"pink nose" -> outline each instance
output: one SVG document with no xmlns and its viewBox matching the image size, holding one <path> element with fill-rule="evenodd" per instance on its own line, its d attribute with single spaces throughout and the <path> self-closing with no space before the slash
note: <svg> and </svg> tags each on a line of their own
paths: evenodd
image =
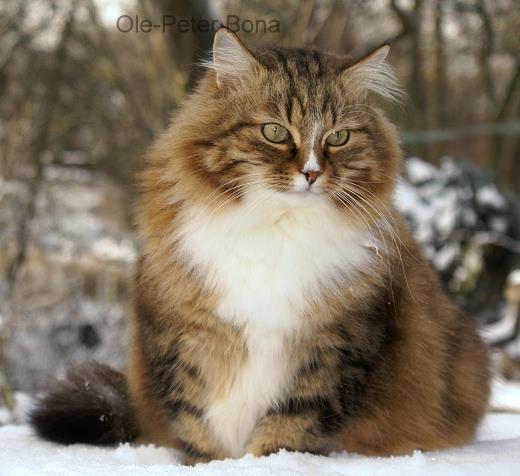
<svg viewBox="0 0 520 476">
<path fill-rule="evenodd" d="M 307 172 L 301 171 L 300 172 L 305 175 L 307 182 L 311 185 L 315 182 L 317 178 L 321 173 L 321 171 L 311 171 Z"/>
</svg>

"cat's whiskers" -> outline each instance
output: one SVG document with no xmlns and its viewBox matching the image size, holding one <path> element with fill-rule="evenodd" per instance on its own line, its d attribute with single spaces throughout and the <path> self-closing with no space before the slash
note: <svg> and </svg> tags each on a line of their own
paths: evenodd
<svg viewBox="0 0 520 476">
<path fill-rule="evenodd" d="M 348 195 L 342 192 L 338 193 L 337 191 L 331 190 L 330 193 L 339 201 L 350 211 L 355 214 L 359 218 L 361 218 L 365 223 L 368 229 L 372 232 L 372 227 L 363 214 L 359 212 L 356 208 L 356 204 L 352 201 Z"/>
<path fill-rule="evenodd" d="M 368 217 L 372 223 L 377 229 L 379 235 L 380 235 L 382 244 L 383 244 L 387 261 L 388 270 L 391 271 L 391 266 L 389 257 L 390 255 L 387 242 L 377 220 L 370 214 L 366 208 L 352 197 L 348 192 L 348 190 L 344 190 L 342 186 L 340 193 L 337 192 L 333 192 L 335 195 L 341 197 L 353 206 L 359 208 L 357 216 L 360 216 L 365 222 L 370 230 L 373 230 L 367 220 Z M 354 208 L 349 208 L 349 210 L 354 211 Z M 340 201 L 344 204 L 343 200 Z"/>
<path fill-rule="evenodd" d="M 411 296 L 414 300 L 414 297 L 409 284 L 400 247 L 399 243 L 403 245 L 402 241 L 393 227 L 388 220 L 386 216 L 369 197 L 364 196 L 361 192 L 359 192 L 352 188 L 353 184 L 349 184 L 350 190 L 348 187 L 344 188 L 356 198 L 360 199 L 375 212 L 376 212 L 381 219 L 388 225 L 385 228 L 388 232 L 394 244 L 397 255 L 399 259 L 406 285 Z M 364 188 L 359 186 L 358 188 L 363 188 L 366 192 L 370 192 Z M 387 207 L 376 197 L 385 207 L 388 213 Z M 336 185 L 344 187 L 341 183 Z M 395 227 L 395 220 L 394 225 Z"/>
<path fill-rule="evenodd" d="M 205 217 L 205 220 L 209 221 L 213 219 L 217 213 L 231 203 L 245 195 L 246 193 L 260 189 L 266 184 L 262 180 L 262 182 L 243 184 L 236 190 L 229 195 L 225 196 L 221 202 L 214 208 L 210 211 L 207 217 Z"/>
<path fill-rule="evenodd" d="M 345 179 L 349 186 L 354 188 L 360 190 L 360 192 L 367 193 L 383 207 L 386 213 L 381 215 L 385 218 L 386 221 L 388 216 L 392 221 L 393 227 L 397 227 L 395 219 L 391 211 L 388 207 L 378 196 L 368 189 L 358 184 L 357 181 L 355 182 L 348 179 Z M 402 239 L 401 242 L 402 245 Z"/>
<path fill-rule="evenodd" d="M 390 230 L 394 235 L 395 239 L 399 241 L 400 246 L 402 246 L 405 250 L 409 252 L 408 248 L 401 238 L 399 234 L 396 230 L 397 226 L 396 220 L 392 212 L 384 202 L 375 194 L 371 191 L 364 187 L 347 179 L 346 180 L 349 184 L 349 185 L 369 194 L 375 200 L 385 209 L 386 213 L 384 216 L 386 222 L 388 217 L 392 221 L 393 227 L 389 225 Z"/>
<path fill-rule="evenodd" d="M 203 203 L 202 206 L 204 208 L 208 208 L 216 201 L 222 196 L 234 190 L 239 189 L 244 186 L 258 183 L 262 183 L 261 182 L 260 180 L 255 180 L 253 181 L 245 182 L 241 184 L 238 184 L 223 191 L 222 192 L 207 203 Z M 231 180 L 234 181 L 239 180 L 243 178 L 244 177 L 238 177 L 238 178 Z M 232 181 L 228 181 L 223 186 L 224 186 L 230 183 Z M 221 187 L 218 188 L 222 188 L 222 186 Z"/>
<path fill-rule="evenodd" d="M 209 214 L 205 219 L 207 221 L 211 220 L 216 214 L 219 211 L 232 202 L 253 191 L 261 190 L 272 183 L 271 181 L 276 179 L 275 175 L 261 174 L 248 174 L 251 176 L 257 176 L 262 177 L 262 180 L 256 180 L 244 183 L 231 188 L 235 189 L 231 194 L 226 196 Z M 219 195 L 224 195 L 225 192 Z"/>
<path fill-rule="evenodd" d="M 364 212 L 374 223 L 377 226 L 382 239 L 386 246 L 387 240 L 384 239 L 381 227 L 380 226 L 379 220 L 384 220 L 386 224 L 385 229 L 390 235 L 393 239 L 394 230 L 393 229 L 384 215 L 373 203 L 369 202 L 357 192 L 351 188 L 339 182 L 334 182 L 337 186 L 341 188 L 342 192 L 348 196 L 355 204 L 361 208 Z M 362 199 L 365 204 L 376 214 L 376 217 L 372 216 L 372 213 L 357 199 Z M 397 244 L 394 238 L 394 243 L 398 251 Z M 388 254 L 388 247 L 387 252 Z"/>
<path fill-rule="evenodd" d="M 201 205 L 204 206 L 208 206 L 208 205 L 207 201 L 216 193 L 223 188 L 230 184 L 230 183 L 242 180 L 245 178 L 258 177 L 263 177 L 266 175 L 260 172 L 256 172 L 258 173 L 249 173 L 242 175 L 238 177 L 235 177 L 229 180 L 217 187 L 209 193 L 207 197 L 206 196 L 206 201 Z M 226 190 L 222 193 L 224 193 L 228 190 Z"/>
<path fill-rule="evenodd" d="M 266 179 L 267 175 L 262 172 L 258 172 L 254 173 L 250 173 L 244 174 L 229 181 L 216 188 L 212 193 L 211 191 L 210 196 L 219 190 L 232 182 L 239 180 L 245 181 L 244 182 L 235 186 L 229 188 L 223 191 L 219 196 L 219 197 L 227 192 L 236 188 L 242 186 L 250 184 L 259 183 Z M 204 205 L 209 206 L 209 202 Z M 250 178 L 252 180 L 246 180 Z"/>
</svg>

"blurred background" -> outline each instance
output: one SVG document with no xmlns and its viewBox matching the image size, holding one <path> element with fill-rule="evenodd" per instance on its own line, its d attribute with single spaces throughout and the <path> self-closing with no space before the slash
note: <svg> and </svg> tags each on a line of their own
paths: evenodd
<svg viewBox="0 0 520 476">
<path fill-rule="evenodd" d="M 196 63 L 208 55 L 214 33 L 200 21 L 219 19 L 234 27 L 247 44 L 309 45 L 339 53 L 360 54 L 389 39 L 394 39 L 389 60 L 409 95 L 403 107 L 384 108 L 401 129 L 406 160 L 396 199 L 448 293 L 476 319 L 483 335 L 495 348 L 496 375 L 509 379 L 520 379 L 520 336 L 519 332 L 520 268 L 520 0 L 265 0 L 0 0 L 0 424 L 18 420 L 23 402 L 74 363 L 92 357 L 123 368 L 126 358 L 127 336 L 126 326 L 133 268 L 137 253 L 132 215 L 135 173 L 143 167 L 143 151 L 166 126 L 171 115 L 202 74 Z"/>
</svg>

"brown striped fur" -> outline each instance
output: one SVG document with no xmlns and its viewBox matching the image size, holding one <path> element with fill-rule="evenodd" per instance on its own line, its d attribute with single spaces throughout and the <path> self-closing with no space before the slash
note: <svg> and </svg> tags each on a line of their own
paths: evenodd
<svg viewBox="0 0 520 476">
<path fill-rule="evenodd" d="M 228 31 L 219 32 L 246 64 L 210 69 L 148 154 L 148 167 L 140 179 L 142 195 L 138 218 L 143 248 L 135 283 L 135 308 L 128 380 L 140 427 L 140 440 L 184 449 L 189 463 L 250 453 L 263 456 L 282 448 L 320 453 L 341 449 L 370 455 L 390 455 L 462 445 L 471 439 L 486 408 L 489 391 L 488 357 L 471 320 L 450 304 L 398 213 L 393 208 L 391 196 L 399 169 L 400 149 L 397 133 L 381 111 L 371 104 L 368 90 L 385 95 L 383 83 L 368 88 L 367 83 L 385 80 L 360 67 L 381 49 L 357 63 L 352 59 L 305 49 L 265 49 L 249 51 Z M 369 230 L 377 244 L 366 246 L 369 262 L 355 270 L 339 270 L 317 290 L 303 295 L 305 301 L 297 330 L 283 334 L 283 358 L 287 363 L 287 381 L 277 398 L 257 418 L 242 451 L 232 452 L 208 423 L 208 409 L 229 395 L 247 362 L 250 350 L 244 327 L 223 319 L 219 307 L 224 291 L 219 282 L 212 286 L 181 246 L 191 238 L 181 233 L 189 212 L 194 206 L 208 211 L 208 221 L 242 205 L 250 186 L 268 189 L 283 196 L 291 194 L 292 181 L 314 149 L 320 169 L 321 194 L 338 215 L 338 224 Z M 322 135 L 328 130 L 349 129 L 350 136 L 346 146 L 308 145 L 318 116 Z M 287 126 L 291 138 L 278 145 L 262 137 L 261 125 L 273 121 Z M 232 259 L 234 250 L 221 250 Z M 313 259 L 316 250 L 310 249 L 308 259 Z"/>
</svg>

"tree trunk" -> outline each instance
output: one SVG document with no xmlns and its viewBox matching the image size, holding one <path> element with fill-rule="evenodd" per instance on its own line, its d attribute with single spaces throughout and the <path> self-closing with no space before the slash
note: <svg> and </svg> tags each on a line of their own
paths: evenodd
<svg viewBox="0 0 520 476">
<path fill-rule="evenodd" d="M 445 98 L 448 97 L 448 87 L 446 71 L 446 57 L 445 40 L 443 31 L 444 21 L 444 17 L 443 0 L 437 0 L 435 14 L 435 65 L 436 69 L 435 76 L 436 103 L 435 112 L 435 123 L 437 128 L 444 128 L 450 125 L 448 119 L 446 108 L 446 102 Z"/>
<path fill-rule="evenodd" d="M 172 56 L 181 68 L 190 68 L 191 70 L 186 89 L 191 90 L 201 76 L 203 72 L 202 68 L 197 64 L 211 51 L 213 39 L 212 21 L 218 19 L 217 12 L 212 0 L 154 0 L 163 15 L 175 16 L 177 25 L 180 19 L 184 19 L 189 21 L 193 18 L 197 22 L 201 20 L 206 20 L 211 24 L 207 31 L 202 28 L 190 28 L 188 32 L 182 32 L 174 26 L 167 29 L 168 46 Z"/>
<path fill-rule="evenodd" d="M 510 109 L 517 91 L 520 85 L 520 58 L 517 60 L 515 69 L 510 80 L 503 98 L 497 109 L 495 117 L 495 122 L 502 122 L 506 120 Z M 504 146 L 505 144 L 506 137 L 502 135 L 496 135 L 493 144 L 493 170 L 496 177 L 500 177 L 502 171 Z"/>
<path fill-rule="evenodd" d="M 490 61 L 494 46 L 494 31 L 490 16 L 484 0 L 478 0 L 477 3 L 476 8 L 482 22 L 484 35 L 482 35 L 483 43 L 480 52 L 480 68 L 481 80 L 488 99 L 491 103 L 495 102 L 496 98 L 493 80 Z"/>
</svg>

